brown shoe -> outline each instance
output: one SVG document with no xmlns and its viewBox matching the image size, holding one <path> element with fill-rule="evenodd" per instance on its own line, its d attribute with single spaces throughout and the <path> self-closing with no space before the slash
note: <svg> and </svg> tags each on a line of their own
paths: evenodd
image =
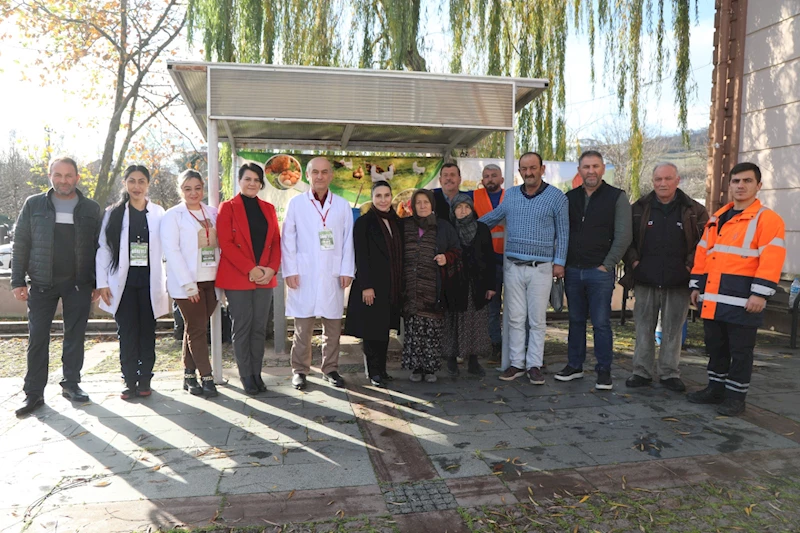
<svg viewBox="0 0 800 533">
<path fill-rule="evenodd" d="M 530 383 L 534 385 L 545 385 L 545 379 L 541 369 L 537 367 L 532 367 L 527 372 L 529 379 Z"/>
<path fill-rule="evenodd" d="M 525 371 L 516 367 L 510 366 L 499 376 L 499 379 L 505 381 L 511 381 L 517 378 L 525 375 Z"/>
</svg>

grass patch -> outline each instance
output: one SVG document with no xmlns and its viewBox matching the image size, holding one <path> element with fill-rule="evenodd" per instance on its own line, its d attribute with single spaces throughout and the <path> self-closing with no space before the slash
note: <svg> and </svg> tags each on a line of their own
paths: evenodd
<svg viewBox="0 0 800 533">
<path fill-rule="evenodd" d="M 154 372 L 160 372 L 179 371 L 183 370 L 182 341 L 176 340 L 169 336 L 163 336 L 156 339 L 156 359 L 154 368 Z M 119 353 L 116 349 L 112 354 L 92 368 L 88 373 L 92 374 L 120 372 Z M 229 343 L 222 345 L 223 368 L 234 368 L 236 365 L 232 345 Z"/>
<path fill-rule="evenodd" d="M 17 377 L 21 377 L 25 375 L 27 364 L 27 353 L 28 337 L 16 337 L 10 338 L 0 339 L 0 378 Z M 52 338 L 49 347 L 49 371 L 53 372 L 61 367 L 62 348 L 63 344 L 61 338 Z M 88 350 L 99 342 L 108 340 L 108 338 L 92 337 L 85 340 L 85 350 Z"/>
</svg>

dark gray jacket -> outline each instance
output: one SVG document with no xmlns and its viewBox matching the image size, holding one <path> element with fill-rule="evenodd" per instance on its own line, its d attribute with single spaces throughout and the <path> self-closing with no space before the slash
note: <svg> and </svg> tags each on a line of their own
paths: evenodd
<svg viewBox="0 0 800 533">
<path fill-rule="evenodd" d="M 53 193 L 52 187 L 48 192 L 28 197 L 25 202 L 16 224 L 13 246 L 11 288 L 26 287 L 26 275 L 30 277 L 31 284 L 41 288 L 51 288 L 53 278 L 53 258 L 59 244 L 54 242 L 55 230 L 55 208 L 50 198 Z M 75 239 L 75 260 L 76 284 L 95 284 L 95 258 L 102 219 L 102 210 L 95 201 L 86 198 L 77 190 L 78 202 L 74 211 Z"/>
</svg>

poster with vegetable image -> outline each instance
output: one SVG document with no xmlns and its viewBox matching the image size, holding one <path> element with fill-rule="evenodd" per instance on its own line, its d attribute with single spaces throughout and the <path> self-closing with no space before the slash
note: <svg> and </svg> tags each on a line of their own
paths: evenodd
<svg viewBox="0 0 800 533">
<path fill-rule="evenodd" d="M 414 190 L 436 184 L 442 162 L 441 158 L 406 158 L 371 156 L 336 157 L 328 157 L 332 164 L 334 174 L 330 186 L 330 190 L 348 201 L 352 207 L 360 207 L 363 212 L 370 208 L 372 182 L 386 180 L 392 187 L 394 197 L 393 206 L 402 217 L 410 213 L 408 203 Z M 240 163 L 255 162 L 264 167 L 266 184 L 259 197 L 273 204 L 278 212 L 278 219 L 282 222 L 289 200 L 294 196 L 307 192 L 311 188 L 305 172 L 308 161 L 317 156 L 310 154 L 291 154 L 242 150 L 238 152 Z"/>
</svg>

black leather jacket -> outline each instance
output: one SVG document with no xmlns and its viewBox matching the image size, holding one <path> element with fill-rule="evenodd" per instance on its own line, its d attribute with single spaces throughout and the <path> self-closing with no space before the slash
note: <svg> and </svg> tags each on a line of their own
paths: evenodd
<svg viewBox="0 0 800 533">
<path fill-rule="evenodd" d="M 25 202 L 16 224 L 13 246 L 11 288 L 26 287 L 26 274 L 30 278 L 31 284 L 41 288 L 51 288 L 53 278 L 53 258 L 59 244 L 55 242 L 55 208 L 50 198 L 53 193 L 52 187 L 48 192 L 28 197 Z M 95 287 L 95 258 L 102 219 L 102 210 L 96 202 L 83 196 L 80 191 L 76 191 L 78 195 L 78 202 L 74 211 L 75 239 L 75 260 L 76 284 L 89 284 Z"/>
</svg>

